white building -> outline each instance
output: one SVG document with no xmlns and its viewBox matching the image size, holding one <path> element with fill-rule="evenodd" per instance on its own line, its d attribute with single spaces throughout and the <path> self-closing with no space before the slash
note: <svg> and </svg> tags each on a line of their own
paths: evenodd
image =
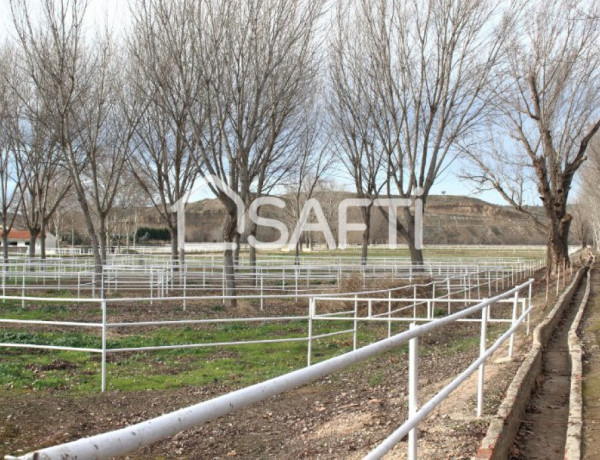
<svg viewBox="0 0 600 460">
<path fill-rule="evenodd" d="M 30 243 L 31 236 L 29 230 L 13 230 L 15 229 L 9 231 L 8 238 L 8 246 L 14 248 L 28 248 Z M 46 231 L 46 249 L 55 249 L 57 246 L 57 238 L 52 234 Z M 36 251 L 39 251 L 41 247 L 39 236 L 36 242 Z M 3 242 L 0 238 L 0 247 L 2 247 Z M 0 236 L 2 233 L 0 230 Z"/>
</svg>

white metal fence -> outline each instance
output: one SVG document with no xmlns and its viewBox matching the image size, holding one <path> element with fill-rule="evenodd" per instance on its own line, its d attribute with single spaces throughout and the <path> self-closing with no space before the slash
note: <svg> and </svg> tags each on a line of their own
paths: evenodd
<svg viewBox="0 0 600 460">
<path fill-rule="evenodd" d="M 528 319 L 531 309 L 531 286 L 534 279 L 530 280 L 501 294 L 440 318 L 431 318 L 431 308 L 427 309 L 427 318 L 417 317 L 417 310 L 413 309 L 413 316 L 401 320 L 413 322 L 409 330 L 344 354 L 264 382 L 122 429 L 97 435 L 30 453 L 18 458 L 30 459 L 57 458 L 108 458 L 125 453 L 173 435 L 178 432 L 240 409 L 254 403 L 313 381 L 388 350 L 409 342 L 409 418 L 382 443 L 369 454 L 366 458 L 379 458 L 387 452 L 405 435 L 409 433 L 409 458 L 414 459 L 417 454 L 417 441 L 416 430 L 420 422 L 445 398 L 474 372 L 479 369 L 479 378 L 477 396 L 477 414 L 481 416 L 484 396 L 484 363 L 506 340 L 510 340 L 508 353 L 512 353 L 512 339 L 519 325 Z M 419 408 L 417 389 L 418 363 L 418 337 L 457 321 L 472 319 L 479 314 L 480 331 L 480 356 L 458 375 L 455 379 Z M 513 303 L 509 329 L 488 347 L 487 343 L 487 324 L 494 319 L 491 310 L 505 301 Z M 328 313 L 317 314 L 318 302 L 335 302 L 345 305 L 349 302 L 355 305 L 361 300 L 376 302 L 392 302 L 396 300 L 367 297 L 326 297 L 310 296 L 309 301 L 309 320 L 331 320 L 342 316 Z M 106 356 L 105 333 L 109 324 L 106 320 L 106 299 L 93 299 L 103 304 L 103 320 L 101 325 L 96 324 L 91 327 L 102 327 L 103 343 L 101 352 Z M 372 306 L 364 320 L 372 321 L 392 321 L 391 317 L 375 316 Z M 346 319 L 358 320 L 357 308 L 342 307 L 342 313 L 353 312 Z M 441 299 L 417 299 L 438 303 Z M 428 321 L 419 326 L 415 325 L 417 320 Z M 397 299 L 400 303 L 406 299 Z M 309 354 L 311 342 L 309 338 Z M 71 324 L 61 322 L 66 326 Z"/>
</svg>

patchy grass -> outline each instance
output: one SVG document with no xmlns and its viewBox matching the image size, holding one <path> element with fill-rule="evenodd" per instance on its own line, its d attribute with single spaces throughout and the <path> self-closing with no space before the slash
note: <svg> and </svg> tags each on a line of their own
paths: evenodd
<svg viewBox="0 0 600 460">
<path fill-rule="evenodd" d="M 192 348 L 172 350 L 108 353 L 107 384 L 110 389 L 130 390 L 174 388 L 187 385 L 198 386 L 225 380 L 246 385 L 267 379 L 302 367 L 306 364 L 307 342 L 299 342 Z M 21 390 L 64 389 L 77 392 L 98 391 L 100 383 L 100 355 L 81 352 L 54 351 L 11 348 L 3 348 L 0 369 L 0 388 L 15 391 Z M 307 337 L 307 320 L 296 320 L 283 322 L 245 323 L 239 322 L 209 325 L 145 328 L 141 331 L 136 328 L 109 330 L 106 348 L 129 348 L 197 343 L 210 343 L 303 337 Z M 72 347 L 101 348 L 100 330 L 85 331 L 69 329 L 49 331 L 15 327 L 0 330 L 0 343 L 17 343 L 48 344 Z M 313 363 L 351 350 L 353 341 L 351 333 L 315 340 L 313 344 Z M 380 325 L 360 325 L 358 343 L 364 345 L 387 335 L 387 327 Z M 314 322 L 313 335 L 325 334 L 352 328 L 352 322 Z M 37 318 L 45 316 L 39 312 Z"/>
</svg>

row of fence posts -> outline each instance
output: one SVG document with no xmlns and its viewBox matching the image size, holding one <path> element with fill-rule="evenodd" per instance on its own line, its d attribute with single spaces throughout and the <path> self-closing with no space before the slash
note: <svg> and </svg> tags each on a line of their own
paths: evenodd
<svg viewBox="0 0 600 460">
<path fill-rule="evenodd" d="M 408 407 L 409 418 L 414 416 L 418 410 L 418 337 L 409 340 Z M 487 305 L 481 309 L 479 357 L 483 357 L 487 350 L 487 339 L 488 321 L 490 320 L 491 306 Z M 485 370 L 485 360 L 479 365 L 478 372 L 477 395 L 476 416 L 481 417 L 483 413 Z M 312 296 L 309 300 L 309 312 L 307 365 L 311 366 L 313 327 L 313 319 L 316 315 L 316 299 Z M 408 443 L 408 456 L 410 460 L 417 460 L 417 427 L 409 430 Z M 353 350 L 357 350 L 358 310 L 358 294 L 354 294 Z M 517 323 L 519 299 L 519 291 L 513 295 L 510 329 Z M 388 309 L 388 337 L 391 337 L 391 330 L 392 294 L 390 290 L 387 301 Z M 507 358 L 512 359 L 514 352 L 515 331 L 510 335 L 507 353 Z M 523 312 L 528 311 L 531 305 L 532 291 L 532 285 L 529 283 L 527 300 L 523 307 Z M 427 319 L 433 320 L 435 300 L 435 295 L 431 304 L 428 300 L 427 311 Z M 367 299 L 367 316 L 372 317 L 372 307 L 373 299 Z M 527 313 L 527 321 L 526 334 L 530 335 L 529 320 L 530 313 Z M 416 321 L 409 324 L 410 329 L 417 328 Z M 415 304 L 417 299 L 415 286 L 414 296 Z M 435 294 L 435 282 L 432 288 Z M 416 319 L 416 308 L 413 313 Z M 450 298 L 450 289 L 447 294 Z"/>
<path fill-rule="evenodd" d="M 418 342 L 418 336 L 409 340 L 408 396 L 408 417 L 411 418 L 415 416 L 418 410 L 418 373 L 419 365 Z M 490 306 L 486 305 L 481 310 L 479 358 L 483 357 L 487 350 L 487 327 L 490 316 Z M 483 417 L 485 369 L 485 360 L 479 365 L 478 372 L 476 417 Z M 417 453 L 418 439 L 417 435 L 418 425 L 409 431 L 408 438 L 408 456 L 409 460 L 416 460 L 418 457 Z M 519 293 L 515 292 L 513 299 L 512 317 L 510 327 L 516 325 L 519 300 Z M 508 354 L 510 360 L 513 356 L 516 331 L 511 334 L 509 339 Z M 530 283 L 529 287 L 528 300 L 525 309 L 528 310 L 531 304 L 532 287 Z M 528 313 L 526 334 L 529 335 L 529 315 Z M 417 327 L 416 322 L 410 323 L 409 329 L 413 329 Z"/>
</svg>

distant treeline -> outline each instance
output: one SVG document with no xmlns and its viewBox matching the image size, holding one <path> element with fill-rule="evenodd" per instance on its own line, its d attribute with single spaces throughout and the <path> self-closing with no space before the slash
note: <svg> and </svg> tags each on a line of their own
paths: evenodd
<svg viewBox="0 0 600 460">
<path fill-rule="evenodd" d="M 166 241 L 170 240 L 170 231 L 166 228 L 159 228 L 139 227 L 136 233 L 137 240 L 142 240 L 153 241 L 151 240 L 160 241 Z"/>
</svg>

